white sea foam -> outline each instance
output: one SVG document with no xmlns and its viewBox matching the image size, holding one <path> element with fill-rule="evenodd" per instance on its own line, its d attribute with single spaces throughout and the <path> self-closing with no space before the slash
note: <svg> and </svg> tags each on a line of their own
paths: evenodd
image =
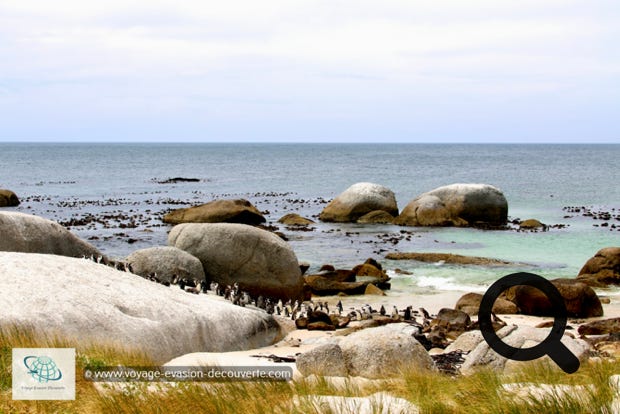
<svg viewBox="0 0 620 414">
<path fill-rule="evenodd" d="M 415 284 L 419 287 L 433 288 L 442 291 L 454 291 L 477 292 L 483 292 L 487 289 L 483 286 L 470 284 L 457 283 L 453 277 L 425 276 L 420 276 L 415 278 Z"/>
</svg>

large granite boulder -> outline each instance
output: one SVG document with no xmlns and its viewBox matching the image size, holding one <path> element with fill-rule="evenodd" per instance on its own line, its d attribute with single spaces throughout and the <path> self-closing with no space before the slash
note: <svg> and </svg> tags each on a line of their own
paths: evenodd
<svg viewBox="0 0 620 414">
<path fill-rule="evenodd" d="M 396 199 L 394 193 L 386 187 L 376 184 L 363 182 L 352 185 L 328 204 L 319 215 L 320 220 L 326 222 L 354 222 L 368 213 L 378 210 L 384 211 L 394 216 L 398 215 L 398 209 Z"/>
<path fill-rule="evenodd" d="M 39 217 L 17 212 L 1 211 L 0 216 L 0 251 L 50 254 L 77 257 L 88 256 L 92 255 L 97 256 L 102 254 L 95 247 L 80 239 L 58 223 Z"/>
<path fill-rule="evenodd" d="M 342 350 L 338 344 L 331 343 L 319 345 L 319 346 L 298 356 L 296 360 L 296 368 L 305 376 L 313 375 L 324 376 L 336 376 L 345 377 L 348 373 Z"/>
<path fill-rule="evenodd" d="M 168 246 L 164 247 L 154 247 L 135 251 L 124 260 L 131 265 L 133 273 L 141 276 L 146 277 L 153 273 L 157 273 L 157 278 L 161 281 L 172 281 L 174 274 L 180 278 L 191 279 L 199 281 L 205 280 L 205 275 L 202 264 L 199 259 L 195 257 L 183 250 L 173 247 Z"/>
<path fill-rule="evenodd" d="M 378 378 L 392 378 L 402 375 L 403 371 L 410 370 L 430 370 L 434 368 L 434 362 L 423 346 L 413 337 L 413 331 L 417 332 L 416 328 L 404 323 L 397 323 L 374 328 L 368 328 L 354 333 L 342 339 L 339 344 L 342 350 L 347 368 L 348 376 L 360 376 L 373 379 Z"/>
<path fill-rule="evenodd" d="M 0 310 L 0 326 L 30 327 L 39 335 L 58 335 L 79 347 L 94 343 L 104 345 L 113 343 L 142 351 L 159 363 L 190 352 L 207 351 L 217 352 L 257 348 L 271 344 L 281 332 L 278 325 L 268 313 L 236 306 L 213 295 L 195 295 L 148 281 L 139 276 L 116 270 L 89 260 L 48 255 L 0 252 Z"/>
<path fill-rule="evenodd" d="M 581 269 L 577 278 L 579 281 L 595 287 L 603 287 L 612 284 L 620 284 L 620 247 L 609 247 L 599 250 L 594 257 L 590 258 Z"/>
<path fill-rule="evenodd" d="M 465 361 L 461 367 L 460 372 L 466 375 L 472 374 L 481 368 L 491 369 L 498 372 L 514 372 L 520 368 L 525 364 L 530 364 L 535 361 L 512 361 L 500 355 L 492 349 L 488 345 L 481 335 L 466 333 L 468 341 L 479 340 L 478 344 L 474 346 L 470 343 L 464 348 L 473 349 L 466 357 Z M 535 346 L 542 342 L 549 334 L 549 330 L 524 326 L 508 325 L 497 331 L 497 335 L 506 344 L 515 348 L 530 348 Z M 581 362 L 586 361 L 589 357 L 589 353 L 590 347 L 586 341 L 579 339 L 575 339 L 566 334 L 560 340 Z M 548 362 L 550 367 L 554 367 L 559 370 L 559 368 L 552 362 L 548 356 L 541 357 L 541 359 Z M 447 347 L 446 352 L 453 350 L 453 347 Z"/>
<path fill-rule="evenodd" d="M 186 251 L 199 259 L 204 267 L 206 279 L 232 285 L 237 281 L 241 288 L 247 291 L 254 297 L 261 295 L 274 298 L 291 299 L 303 298 L 303 280 L 297 258 L 291 247 L 284 241 L 273 233 L 247 225 L 229 223 L 207 224 L 192 224 L 179 224 L 171 230 L 168 239 L 168 244 Z"/>
<path fill-rule="evenodd" d="M 567 311 L 568 317 L 580 317 L 585 318 L 603 316 L 602 303 L 592 288 L 573 279 L 555 279 L 550 281 L 558 290 L 564 299 Z M 513 296 L 512 300 L 517 306 L 522 314 L 538 316 L 550 316 L 554 315 L 554 308 L 546 295 L 541 291 L 531 286 L 525 285 L 515 286 L 509 296 Z"/>
<path fill-rule="evenodd" d="M 0 189 L 0 207 L 13 207 L 17 206 L 21 203 L 20 202 L 16 194 L 12 191 L 4 189 Z"/>
<path fill-rule="evenodd" d="M 288 226 L 306 226 L 316 223 L 311 220 L 301 216 L 295 213 L 289 213 L 280 218 L 278 222 Z"/>
<path fill-rule="evenodd" d="M 507 222 L 508 203 L 502 192 L 495 187 L 485 184 L 453 184 L 438 188 L 417 197 L 408 204 L 394 221 L 394 224 L 412 226 L 470 226 L 482 224 L 503 225 Z"/>
<path fill-rule="evenodd" d="M 231 200 L 215 200 L 208 203 L 197 206 L 175 210 L 165 215 L 163 221 L 170 224 L 191 223 L 239 223 L 251 225 L 259 225 L 266 221 L 260 211 L 247 200 L 243 199 L 235 199 Z"/>
</svg>

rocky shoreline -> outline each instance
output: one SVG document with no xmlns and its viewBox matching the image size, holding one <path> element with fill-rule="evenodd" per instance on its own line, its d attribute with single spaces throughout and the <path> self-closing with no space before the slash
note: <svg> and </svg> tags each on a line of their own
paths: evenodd
<svg viewBox="0 0 620 414">
<path fill-rule="evenodd" d="M 170 213 L 164 220 L 175 225 L 168 234 L 167 245 L 137 250 L 124 259 L 113 259 L 53 221 L 9 210 L 0 210 L 0 263 L 2 296 L 0 300 L 1 326 L 24 325 L 75 339 L 77 345 L 114 339 L 146 351 L 157 361 L 196 362 L 195 353 L 209 352 L 199 361 L 211 361 L 218 358 L 251 361 L 253 355 L 269 353 L 289 362 L 299 378 L 310 375 L 375 378 L 391 378 L 403 369 L 441 370 L 456 376 L 486 366 L 503 370 L 519 364 L 493 354 L 482 339 L 475 317 L 481 296 L 472 292 L 449 302 L 435 300 L 431 309 L 419 305 L 421 298 L 390 300 L 390 278 L 379 261 L 371 258 L 350 269 L 339 269 L 326 264 L 319 271 L 306 275 L 309 265 L 300 262 L 292 248 L 279 233 L 257 227 L 266 223 L 263 212 L 245 200 L 219 200 Z M 507 205 L 500 191 L 491 186 L 458 184 L 442 187 L 415 198 L 400 214 L 391 190 L 374 184 L 358 183 L 327 204 L 317 218 L 329 222 L 372 222 L 372 217 L 412 226 L 508 226 Z M 571 319 L 562 341 L 581 360 L 620 356 L 619 311 L 617 303 L 602 303 L 595 289 L 620 282 L 620 247 L 607 247 L 594 254 L 575 278 L 552 280 L 564 298 Z M 524 285 L 507 291 L 496 304 L 494 323 L 499 335 L 515 347 L 529 347 L 548 335 L 548 316 L 553 313 L 547 298 Z M 415 252 L 389 255 L 385 258 L 480 266 L 514 266 L 518 264 L 491 258 Z M 312 219 L 288 214 L 281 222 L 291 231 L 309 230 L 315 224 Z M 406 228 L 396 235 L 386 234 L 381 243 L 395 243 L 414 235 Z M 536 222 L 521 222 L 522 229 L 541 228 Z"/>
</svg>

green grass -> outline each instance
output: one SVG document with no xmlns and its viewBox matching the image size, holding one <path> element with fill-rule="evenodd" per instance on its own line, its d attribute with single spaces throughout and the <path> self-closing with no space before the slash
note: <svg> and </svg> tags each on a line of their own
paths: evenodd
<svg viewBox="0 0 620 414">
<path fill-rule="evenodd" d="M 607 381 L 611 375 L 620 373 L 620 362 L 610 361 L 584 364 L 576 374 L 568 375 L 543 363 L 533 362 L 514 374 L 506 376 L 491 370 L 482 370 L 471 376 L 452 377 L 436 372 L 406 371 L 398 378 L 365 386 L 337 386 L 324 379 L 313 381 L 305 380 L 287 383 L 249 382 L 202 383 L 187 382 L 176 385 L 165 383 L 158 386 L 151 383 L 138 383 L 124 384 L 121 390 L 113 388 L 119 383 L 102 392 L 82 377 L 84 369 L 115 365 L 147 366 L 155 364 L 144 353 L 115 344 L 94 344 L 78 346 L 68 340 L 52 336 L 42 337 L 27 328 L 8 327 L 0 329 L 0 413 L 163 413 L 176 412 L 199 413 L 305 413 L 318 411 L 303 397 L 314 395 L 365 396 L 381 391 L 387 391 L 395 397 L 403 398 L 418 406 L 423 413 L 562 413 L 607 412 L 614 395 Z M 13 347 L 76 347 L 76 401 L 12 401 L 11 396 L 11 356 Z M 558 395 L 554 398 L 533 399 L 520 399 L 502 391 L 502 384 L 508 383 L 585 385 L 590 387 L 583 392 Z"/>
</svg>

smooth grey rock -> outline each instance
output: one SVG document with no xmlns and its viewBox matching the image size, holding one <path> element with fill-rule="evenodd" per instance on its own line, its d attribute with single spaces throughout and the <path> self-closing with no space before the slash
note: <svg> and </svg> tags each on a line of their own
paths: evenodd
<svg viewBox="0 0 620 414">
<path fill-rule="evenodd" d="M 216 352 L 252 349 L 272 344 L 281 331 L 274 318 L 264 312 L 236 306 L 213 295 L 196 295 L 149 281 L 139 276 L 116 270 L 89 260 L 48 255 L 0 252 L 0 310 L 0 326 L 31 326 L 37 334 L 57 334 L 79 346 L 91 343 L 104 344 L 111 343 L 143 351 L 158 363 L 192 352 Z"/>
<path fill-rule="evenodd" d="M 365 329 L 354 333 L 342 339 L 339 344 L 344 355 L 349 375 L 354 376 L 360 376 L 373 379 L 382 378 L 391 378 L 402 374 L 402 370 L 413 369 L 434 369 L 434 363 L 430 356 L 421 344 L 409 334 L 400 331 L 398 326 L 389 325 Z M 400 326 L 409 324 L 396 324 Z"/>
<path fill-rule="evenodd" d="M 489 347 L 486 341 L 481 341 L 466 357 L 466 359 L 461 368 L 461 373 L 466 374 L 471 374 L 481 367 L 487 367 L 500 372 L 511 372 L 524 363 L 520 361 L 511 361 L 497 353 Z M 496 332 L 501 339 L 506 344 L 516 348 L 527 348 L 535 346 L 544 340 L 549 334 L 549 329 L 534 328 L 529 326 L 521 326 L 509 325 Z M 580 339 L 574 339 L 565 334 L 560 341 L 581 361 L 587 360 L 588 356 L 589 345 L 584 341 Z M 547 355 L 542 358 L 551 361 Z M 551 362 L 554 367 L 555 363 Z"/>
<path fill-rule="evenodd" d="M 453 184 L 438 188 L 422 194 L 410 202 L 394 221 L 395 224 L 413 226 L 469 226 L 481 223 L 495 225 L 502 225 L 507 223 L 508 202 L 502 192 L 495 187 L 485 184 Z"/>
<path fill-rule="evenodd" d="M 202 264 L 199 259 L 188 253 L 183 250 L 173 247 L 168 246 L 164 247 L 154 247 L 135 251 L 125 259 L 131 265 L 133 273 L 145 277 L 155 272 L 161 281 L 170 281 L 176 275 L 181 278 L 193 279 L 200 281 L 205 280 L 205 275 Z"/>
<path fill-rule="evenodd" d="M 82 240 L 57 223 L 40 217 L 17 212 L 1 211 L 0 216 L 0 251 L 51 254 L 64 256 L 79 257 L 93 255 L 97 256 L 102 254 L 95 247 Z"/>
<path fill-rule="evenodd" d="M 192 224 L 179 224 L 171 230 L 168 239 L 168 244 L 186 251 L 199 259 L 203 266 L 207 279 L 226 284 L 239 283 L 240 287 L 255 297 L 261 295 L 274 298 L 293 299 L 303 298 L 303 280 L 296 255 L 288 244 L 273 233 L 247 225 L 227 223 L 205 224 Z"/>
<path fill-rule="evenodd" d="M 319 219 L 325 222 L 354 222 L 368 213 L 378 210 L 384 211 L 394 216 L 398 215 L 398 209 L 396 199 L 394 193 L 386 187 L 376 184 L 364 182 L 352 185 L 328 204 L 320 214 Z"/>
<path fill-rule="evenodd" d="M 321 345 L 307 352 L 303 353 L 297 357 L 296 362 L 297 369 L 305 376 L 311 375 L 328 376 L 347 376 L 347 369 L 342 350 L 338 344 L 332 344 Z"/>
</svg>

